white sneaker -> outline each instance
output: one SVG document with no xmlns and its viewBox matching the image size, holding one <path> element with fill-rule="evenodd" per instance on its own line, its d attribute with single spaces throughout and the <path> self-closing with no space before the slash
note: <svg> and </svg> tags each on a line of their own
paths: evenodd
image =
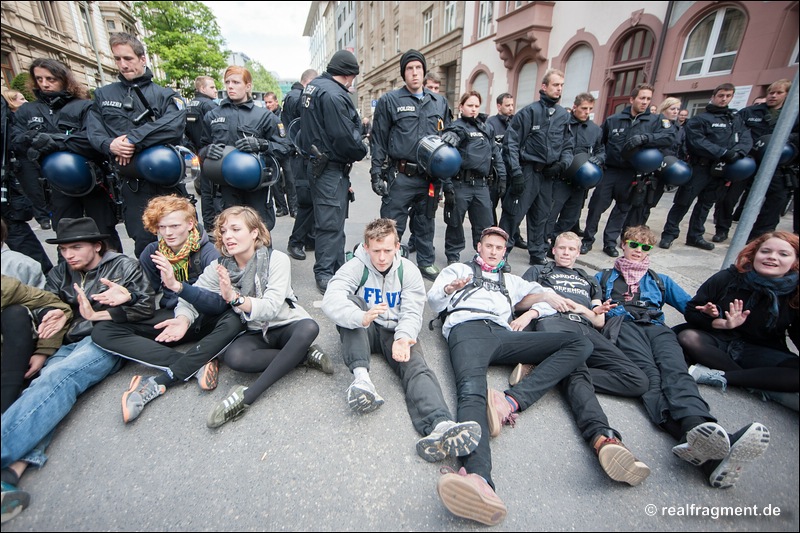
<svg viewBox="0 0 800 533">
<path fill-rule="evenodd" d="M 470 421 L 459 423 L 449 420 L 438 424 L 429 435 L 419 440 L 416 445 L 417 453 L 425 460 L 431 462 L 441 461 L 449 456 L 454 457 L 466 456 L 476 449 L 481 437 L 481 428 L 477 422 Z"/>
<path fill-rule="evenodd" d="M 689 367 L 688 372 L 698 384 L 702 384 L 717 387 L 721 387 L 724 392 L 727 387 L 727 380 L 723 371 L 712 369 L 703 365 L 696 364 Z"/>
<path fill-rule="evenodd" d="M 384 399 L 377 394 L 374 384 L 368 381 L 361 379 L 356 379 L 349 387 L 347 391 L 347 400 L 350 407 L 353 411 L 359 414 L 366 414 L 376 410 L 384 403 Z"/>
</svg>

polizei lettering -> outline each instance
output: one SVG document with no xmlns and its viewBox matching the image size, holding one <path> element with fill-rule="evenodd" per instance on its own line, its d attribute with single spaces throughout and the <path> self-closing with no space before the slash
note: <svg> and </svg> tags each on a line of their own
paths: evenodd
<svg viewBox="0 0 800 533">
<path fill-rule="evenodd" d="M 415 106 L 398 106 L 396 111 L 399 113 L 402 112 L 415 112 L 416 110 Z"/>
<path fill-rule="evenodd" d="M 122 103 L 118 101 L 104 101 L 101 103 L 101 107 L 111 107 L 122 108 Z"/>
</svg>

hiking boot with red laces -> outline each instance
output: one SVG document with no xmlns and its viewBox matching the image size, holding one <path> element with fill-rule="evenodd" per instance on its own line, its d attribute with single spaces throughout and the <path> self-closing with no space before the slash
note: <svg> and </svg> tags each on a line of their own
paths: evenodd
<svg viewBox="0 0 800 533">
<path fill-rule="evenodd" d="M 512 409 L 511 404 L 507 401 L 504 393 L 490 388 L 487 391 L 487 415 L 490 432 L 490 437 L 497 437 L 500 433 L 501 429 L 503 425 L 509 425 L 513 427 L 518 417 L 518 413 L 512 413 Z"/>
<path fill-rule="evenodd" d="M 515 386 L 526 377 L 532 373 L 536 365 L 530 364 L 525 364 L 519 363 L 514 369 L 510 375 L 508 380 L 511 387 Z"/>
<path fill-rule="evenodd" d="M 219 361 L 215 359 L 206 364 L 197 372 L 196 377 L 199 383 L 200 388 L 204 390 L 213 390 L 218 386 L 219 368 Z"/>
<path fill-rule="evenodd" d="M 439 480 L 437 486 L 438 495 L 447 509 L 456 516 L 476 521 L 491 526 L 500 524 L 505 518 L 507 514 L 507 508 L 488 483 L 480 476 L 476 474 L 468 474 L 463 466 L 457 473 L 451 468 L 445 467 L 439 470 L 443 474 Z"/>
<path fill-rule="evenodd" d="M 593 444 L 594 451 L 597 455 L 602 468 L 612 480 L 628 483 L 633 486 L 638 485 L 650 475 L 650 469 L 646 464 L 636 459 L 634 455 L 628 450 L 618 438 L 604 435 L 598 435 Z"/>
</svg>

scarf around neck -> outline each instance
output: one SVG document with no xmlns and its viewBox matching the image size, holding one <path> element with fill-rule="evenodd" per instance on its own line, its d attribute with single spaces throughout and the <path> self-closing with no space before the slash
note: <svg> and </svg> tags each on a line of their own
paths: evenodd
<svg viewBox="0 0 800 533">
<path fill-rule="evenodd" d="M 244 269 L 241 269 L 236 261 L 233 257 L 224 257 L 220 259 L 220 263 L 228 270 L 232 286 L 235 287 L 242 296 L 248 296 L 252 298 L 261 298 L 265 292 L 268 284 L 269 268 L 270 248 L 262 246 L 255 250 L 255 252 L 246 264 Z"/>
<path fill-rule="evenodd" d="M 639 292 L 639 287 L 641 279 L 648 272 L 650 265 L 650 257 L 646 255 L 642 261 L 633 261 L 622 256 L 616 259 L 613 268 L 619 271 L 628 286 L 628 290 L 624 293 L 623 298 L 627 301 L 631 301 L 636 293 Z"/>
<path fill-rule="evenodd" d="M 158 249 L 171 263 L 176 280 L 180 282 L 188 281 L 189 277 L 189 258 L 192 253 L 197 252 L 200 248 L 200 233 L 196 226 L 190 231 L 186 241 L 178 252 L 174 252 L 166 243 L 164 239 L 159 239 Z"/>
<path fill-rule="evenodd" d="M 752 270 L 742 274 L 743 283 L 745 287 L 753 291 L 752 294 L 746 303 L 745 308 L 750 309 L 754 308 L 758 300 L 767 300 L 770 315 L 767 319 L 766 325 L 768 329 L 772 329 L 776 326 L 780 308 L 779 303 L 780 297 L 790 295 L 797 289 L 798 281 L 798 272 L 791 272 L 780 278 L 771 278 L 765 277 Z"/>
<path fill-rule="evenodd" d="M 485 262 L 480 256 L 476 254 L 474 260 L 476 264 L 480 267 L 482 271 L 486 272 L 495 273 L 500 272 L 505 264 L 505 260 L 501 260 L 499 264 L 495 267 L 492 267 Z"/>
</svg>

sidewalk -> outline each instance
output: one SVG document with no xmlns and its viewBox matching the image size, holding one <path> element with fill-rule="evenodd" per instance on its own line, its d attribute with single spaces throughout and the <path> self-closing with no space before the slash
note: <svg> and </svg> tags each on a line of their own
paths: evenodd
<svg viewBox="0 0 800 533">
<path fill-rule="evenodd" d="M 134 423 L 124 425 L 121 416 L 120 398 L 134 374 L 155 372 L 133 363 L 85 394 L 56 432 L 45 469 L 26 473 L 19 487 L 32 493 L 31 507 L 2 527 L 2 531 L 262 531 L 266 530 L 373 531 L 590 531 L 605 530 L 694 531 L 798 531 L 799 438 L 797 413 L 739 390 L 700 389 L 714 414 L 730 433 L 757 419 L 771 430 L 771 444 L 764 457 L 745 468 L 738 486 L 726 492 L 710 488 L 699 471 L 671 454 L 672 438 L 651 425 L 639 401 L 600 396 L 609 419 L 633 452 L 653 470 L 651 476 L 638 488 L 616 483 L 605 476 L 588 445 L 582 441 L 560 392 L 553 390 L 492 441 L 493 471 L 497 492 L 509 508 L 507 520 L 491 529 L 450 515 L 435 495 L 440 466 L 457 466 L 453 460 L 431 465 L 417 456 L 413 445 L 419 437 L 412 428 L 399 380 L 377 356 L 372 357 L 371 377 L 386 402 L 378 411 L 362 417 L 349 412 L 344 393 L 353 379 L 342 362 L 337 331 L 322 313 L 310 257 L 305 261 L 292 260 L 294 287 L 301 303 L 322 326 L 317 343 L 332 355 L 337 370 L 333 376 L 298 368 L 269 389 L 240 420 L 211 431 L 204 426 L 207 412 L 237 384 L 251 384 L 257 377 L 222 368 L 218 390 L 202 392 L 193 379 L 153 402 Z M 710 252 L 684 246 L 680 237 L 669 251 L 656 248 L 651 256 L 654 269 L 673 278 L 690 293 L 721 267 L 727 243 Z M 352 184 L 357 197 L 346 226 L 348 250 L 361 240 L 364 224 L 378 216 L 379 201 L 370 188 L 367 161 L 355 165 Z M 420 340 L 426 359 L 438 377 L 449 405 L 455 407 L 455 385 L 447 348 L 439 330 L 427 329 L 433 313 L 427 308 Z M 588 271 L 611 266 L 614 262 L 597 247 L 579 261 Z M 281 217 L 273 233 L 274 248 L 284 252 L 294 219 Z M 673 198 L 667 193 L 650 218 L 658 232 Z M 490 386 L 503 389 L 511 368 L 493 367 L 489 374 Z M 437 264 L 444 266 L 444 225 L 439 215 L 436 234 Z M 520 275 L 528 268 L 526 251 L 512 251 L 512 272 Z M 668 313 L 670 326 L 682 321 L 677 313 Z M 42 241 L 55 233 L 36 229 Z M 791 229 L 791 219 L 783 218 L 782 227 Z M 132 240 L 124 239 L 127 252 L 133 249 Z M 56 248 L 45 244 L 54 257 Z"/>
</svg>

